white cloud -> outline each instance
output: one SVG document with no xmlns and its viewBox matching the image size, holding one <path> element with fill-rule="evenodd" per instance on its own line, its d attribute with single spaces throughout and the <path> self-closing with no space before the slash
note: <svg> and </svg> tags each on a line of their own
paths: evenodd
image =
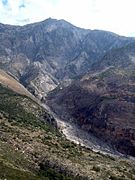
<svg viewBox="0 0 135 180">
<path fill-rule="evenodd" d="M 23 24 L 35 22 L 43 20 L 49 17 L 61 19 L 64 19 L 72 23 L 77 26 L 85 28 L 96 29 L 102 29 L 112 31 L 124 35 L 129 35 L 135 33 L 135 28 L 134 21 L 135 13 L 134 9 L 135 5 L 135 1 L 133 0 L 76 0 L 8 0 L 8 5 L 3 5 L 2 0 L 0 0 L 0 22 L 10 24 L 18 24 L 23 25 Z"/>
</svg>

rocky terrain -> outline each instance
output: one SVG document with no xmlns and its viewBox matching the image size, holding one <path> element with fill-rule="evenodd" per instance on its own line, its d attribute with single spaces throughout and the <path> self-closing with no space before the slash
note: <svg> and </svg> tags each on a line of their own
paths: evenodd
<svg viewBox="0 0 135 180">
<path fill-rule="evenodd" d="M 118 157 L 113 157 L 108 155 L 104 155 L 98 152 L 94 152 L 89 149 L 80 146 L 73 143 L 69 141 L 58 131 L 56 123 L 54 118 L 45 109 L 28 97 L 17 93 L 11 90 L 0 85 L 0 179 L 5 179 L 36 180 L 40 179 L 45 180 L 49 179 L 50 180 L 54 179 L 55 180 L 59 179 L 64 180 L 89 180 L 93 179 L 95 180 L 120 178 L 128 180 L 135 178 L 134 161 Z"/>
<path fill-rule="evenodd" d="M 114 49 L 105 54 L 101 60 L 99 62 L 93 63 L 92 67 L 91 68 L 91 72 L 92 70 L 96 72 L 100 70 L 102 70 L 111 66 L 112 67 L 114 67 L 118 68 L 127 69 L 129 72 L 130 74 L 130 71 L 133 72 L 133 68 L 135 65 L 135 43 L 131 43 L 125 46 L 120 48 Z M 133 75 L 132 73 L 131 75 Z"/>
<path fill-rule="evenodd" d="M 57 87 L 57 86 L 62 80 L 69 79 L 73 79 L 80 75 L 84 74 L 91 69 L 92 64 L 100 60 L 102 56 L 104 56 L 106 52 L 116 48 L 122 47 L 130 43 L 135 41 L 133 38 L 122 37 L 110 32 L 105 31 L 93 30 L 89 30 L 83 29 L 76 27 L 69 23 L 63 20 L 57 20 L 49 18 L 45 21 L 28 25 L 22 26 L 12 26 L 8 25 L 0 24 L 0 68 L 11 73 L 36 96 L 41 99 L 45 97 L 47 93 Z"/>
<path fill-rule="evenodd" d="M 50 18 L 42 22 L 21 26 L 15 26 L 0 24 L 0 107 L 0 179 L 56 179 L 66 180 L 73 179 L 77 180 L 90 179 L 98 180 L 105 179 L 135 179 L 134 161 L 126 159 L 122 157 L 114 157 L 107 154 L 110 153 L 119 155 L 123 154 L 127 157 L 131 156 L 135 156 L 135 55 L 135 39 L 120 36 L 111 32 L 96 30 L 89 30 L 78 28 L 63 20 L 58 20 Z M 45 102 L 52 109 L 48 111 Z"/>
<path fill-rule="evenodd" d="M 59 87 L 50 93 L 48 97 L 48 103 L 56 113 L 61 115 L 62 118 L 67 119 L 71 119 L 71 121 L 79 125 L 83 129 L 94 134 L 98 137 L 107 142 L 113 144 L 116 149 L 120 152 L 128 155 L 135 156 L 135 113 L 134 115 L 135 109 L 135 84 L 134 82 L 135 78 L 134 49 L 134 43 L 125 47 L 117 50 L 113 50 L 104 56 L 104 57 L 100 62 L 93 65 L 93 70 L 96 66 L 98 67 L 96 71 L 92 73 L 86 75 L 82 77 L 78 80 L 73 81 L 69 86 L 65 87 Z"/>
</svg>

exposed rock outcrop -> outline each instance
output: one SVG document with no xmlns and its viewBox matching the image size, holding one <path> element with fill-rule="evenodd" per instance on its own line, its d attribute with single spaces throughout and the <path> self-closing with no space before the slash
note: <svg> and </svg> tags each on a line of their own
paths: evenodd
<svg viewBox="0 0 135 180">
<path fill-rule="evenodd" d="M 72 82 L 72 84 L 62 89 L 58 88 L 49 94 L 48 99 L 48 103 L 56 113 L 66 120 L 71 119 L 74 123 L 78 124 L 81 128 L 89 132 L 91 132 L 96 136 L 109 143 L 113 144 L 117 150 L 123 153 L 130 155 L 135 156 L 135 96 L 135 92 L 134 75 L 130 72 L 134 72 L 134 69 L 132 65 L 129 72 L 129 68 L 124 70 L 124 69 L 111 68 L 96 74 L 92 74 L 86 75 L 79 80 Z"/>
<path fill-rule="evenodd" d="M 72 79 L 87 72 L 91 69 L 92 64 L 100 60 L 103 55 L 110 50 L 115 48 L 122 47 L 130 43 L 135 41 L 133 38 L 122 37 L 110 32 L 105 31 L 91 30 L 87 30 L 76 27 L 69 23 L 63 20 L 57 20 L 49 18 L 45 21 L 28 25 L 22 26 L 13 26 L 0 24 L 0 68 L 10 72 L 16 77 L 33 93 L 40 98 L 44 97 L 47 93 L 55 88 L 61 80 L 66 79 Z"/>
</svg>

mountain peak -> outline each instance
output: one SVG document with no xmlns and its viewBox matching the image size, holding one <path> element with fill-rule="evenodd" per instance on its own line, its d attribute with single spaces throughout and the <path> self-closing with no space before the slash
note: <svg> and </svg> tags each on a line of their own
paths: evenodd
<svg viewBox="0 0 135 180">
<path fill-rule="evenodd" d="M 66 28 L 71 27 L 69 28 L 74 27 L 76 27 L 69 22 L 63 19 L 54 19 L 50 17 L 50 18 L 47 19 L 41 22 L 42 23 L 49 24 L 47 25 L 54 24 L 57 26 L 61 26 Z"/>
</svg>

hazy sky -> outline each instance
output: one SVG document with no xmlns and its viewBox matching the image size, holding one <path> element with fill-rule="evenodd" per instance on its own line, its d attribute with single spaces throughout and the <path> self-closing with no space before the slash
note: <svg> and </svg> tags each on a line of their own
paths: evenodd
<svg viewBox="0 0 135 180">
<path fill-rule="evenodd" d="M 135 20 L 134 22 L 135 14 L 135 0 L 0 0 L 0 21 L 1 23 L 22 25 L 30 23 L 44 20 L 50 17 L 58 19 L 64 19 L 79 27 L 93 29 L 99 29 L 112 31 L 119 34 L 124 35 L 131 36 L 135 36 Z"/>
</svg>

